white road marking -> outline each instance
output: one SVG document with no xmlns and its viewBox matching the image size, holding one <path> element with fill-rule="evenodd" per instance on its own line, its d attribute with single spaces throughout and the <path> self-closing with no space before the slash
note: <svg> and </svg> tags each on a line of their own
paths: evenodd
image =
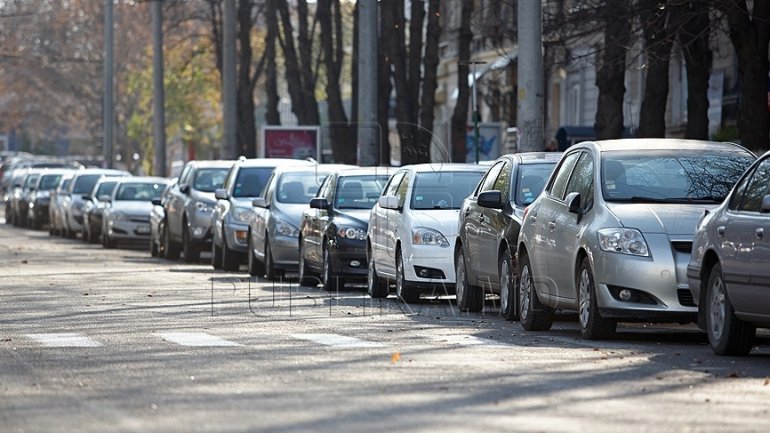
<svg viewBox="0 0 770 433">
<path fill-rule="evenodd" d="M 186 346 L 201 347 L 214 346 L 225 347 L 242 346 L 241 344 L 224 339 L 219 337 L 204 333 L 192 333 L 170 332 L 168 333 L 159 333 L 155 334 L 165 340 L 179 345 Z"/>
<path fill-rule="evenodd" d="M 364 348 L 385 347 L 385 345 L 381 343 L 366 341 L 359 339 L 336 334 L 294 334 L 290 337 L 297 339 L 311 341 L 323 345 L 341 348 Z"/>
<path fill-rule="evenodd" d="M 27 337 L 47 347 L 100 347 L 102 344 L 88 337 L 75 333 L 47 333 L 43 334 L 27 334 Z"/>
<path fill-rule="evenodd" d="M 445 335 L 443 336 L 437 336 L 431 337 L 435 342 L 461 346 L 482 346 L 505 347 L 509 347 L 510 345 L 491 339 L 487 339 L 475 336 L 459 335 Z"/>
</svg>

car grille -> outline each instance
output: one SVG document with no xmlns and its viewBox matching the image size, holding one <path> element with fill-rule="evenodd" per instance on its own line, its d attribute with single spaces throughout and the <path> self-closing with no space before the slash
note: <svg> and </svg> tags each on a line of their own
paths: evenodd
<svg viewBox="0 0 770 433">
<path fill-rule="evenodd" d="M 684 253 L 690 254 L 692 250 L 692 244 L 694 244 L 690 241 L 672 241 L 671 244 L 673 249 L 679 252 Z"/>
<path fill-rule="evenodd" d="M 149 223 L 149 216 L 131 216 L 129 219 L 129 221 L 137 223 Z"/>
<path fill-rule="evenodd" d="M 692 294 L 689 289 L 678 289 L 677 293 L 678 295 L 679 302 L 682 306 L 691 307 L 695 307 L 696 305 L 694 302 Z"/>
</svg>

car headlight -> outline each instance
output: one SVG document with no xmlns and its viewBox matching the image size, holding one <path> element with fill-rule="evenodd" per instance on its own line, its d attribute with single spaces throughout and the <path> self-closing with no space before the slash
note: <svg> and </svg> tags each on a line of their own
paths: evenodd
<svg viewBox="0 0 770 433">
<path fill-rule="evenodd" d="M 289 223 L 281 220 L 277 220 L 275 226 L 278 233 L 284 236 L 293 237 L 299 237 L 299 231 L 296 227 Z"/>
<path fill-rule="evenodd" d="M 116 212 L 112 214 L 111 215 L 111 219 L 115 221 L 120 221 L 125 220 L 127 219 L 127 215 L 125 213 L 121 212 Z"/>
<path fill-rule="evenodd" d="M 599 244 L 600 248 L 605 251 L 640 256 L 649 256 L 649 249 L 643 236 L 639 230 L 628 228 L 609 228 L 598 230 Z"/>
<path fill-rule="evenodd" d="M 412 241 L 414 245 L 434 245 L 442 247 L 449 247 L 449 243 L 443 234 L 436 230 L 429 228 L 414 228 L 412 231 Z"/>
<path fill-rule="evenodd" d="M 239 222 L 248 224 L 250 222 L 253 215 L 253 210 L 248 208 L 243 208 L 235 207 L 232 214 L 234 219 Z"/>
<path fill-rule="evenodd" d="M 346 238 L 356 240 L 366 240 L 367 231 L 361 229 L 349 227 L 339 227 L 337 233 L 340 238 Z"/>
<path fill-rule="evenodd" d="M 201 202 L 200 201 L 195 203 L 195 210 L 198 212 L 204 213 L 208 213 L 212 211 L 213 210 L 213 206 L 207 203 Z"/>
</svg>

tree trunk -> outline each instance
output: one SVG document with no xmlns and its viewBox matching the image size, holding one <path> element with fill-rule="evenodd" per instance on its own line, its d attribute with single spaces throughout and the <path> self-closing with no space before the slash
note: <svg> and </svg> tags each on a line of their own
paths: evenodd
<svg viewBox="0 0 770 433">
<path fill-rule="evenodd" d="M 594 129 L 597 139 L 609 139 L 622 137 L 624 127 L 623 120 L 623 106 L 625 90 L 624 82 L 625 74 L 625 60 L 630 38 L 631 31 L 627 8 L 624 3 L 607 0 L 601 9 L 602 19 L 605 27 L 603 48 L 600 55 L 601 59 L 597 73 L 596 82 L 599 92 Z"/>
<path fill-rule="evenodd" d="M 267 98 L 266 121 L 268 125 L 280 125 L 280 114 L 278 110 L 279 98 L 277 86 L 277 67 L 275 59 L 276 55 L 276 41 L 279 31 L 277 21 L 275 0 L 267 0 L 266 16 L 267 28 L 267 38 L 265 51 L 265 55 L 267 64 L 266 69 L 266 88 Z"/>
<path fill-rule="evenodd" d="M 381 19 L 380 22 L 381 28 L 379 34 L 381 35 L 378 47 L 378 71 L 377 90 L 378 94 L 377 105 L 377 116 L 379 127 L 379 160 L 378 165 L 383 166 L 391 166 L 391 161 L 390 132 L 389 128 L 391 95 L 393 90 L 391 72 L 389 60 L 387 53 L 388 51 L 384 41 L 387 37 L 381 30 L 386 27 Z M 384 9 L 381 2 L 379 6 L 380 12 Z"/>
<path fill-rule="evenodd" d="M 709 139 L 709 127 L 708 111 L 709 107 L 708 92 L 712 63 L 712 53 L 709 45 L 710 29 L 708 4 L 691 0 L 683 6 L 679 16 L 687 16 L 678 32 L 679 41 L 682 48 L 686 64 L 686 72 L 688 88 L 687 113 L 687 122 L 685 138 L 705 140 Z"/>
<path fill-rule="evenodd" d="M 458 76 L 458 96 L 451 121 L 452 162 L 466 162 L 467 146 L 467 135 L 468 111 L 470 91 L 468 83 L 469 67 L 467 63 L 470 61 L 470 46 L 473 36 L 471 28 L 471 19 L 475 2 L 469 1 L 462 2 L 461 19 L 459 31 L 459 58 L 457 70 Z"/>
<path fill-rule="evenodd" d="M 299 61 L 302 77 L 302 95 L 303 103 L 306 108 L 306 124 L 316 125 L 320 124 L 320 119 L 318 105 L 315 96 L 315 87 L 316 81 L 313 69 L 313 42 L 308 30 L 308 13 L 307 0 L 296 0 L 298 16 L 298 45 L 300 57 Z"/>
<path fill-rule="evenodd" d="M 253 26 L 252 11 L 252 0 L 239 0 L 237 11 L 239 49 L 238 53 L 239 57 L 237 89 L 237 116 L 238 120 L 237 135 L 239 150 L 239 154 L 251 158 L 256 157 L 256 141 L 255 106 L 253 96 L 251 68 L 252 59 L 251 30 Z"/>
<path fill-rule="evenodd" d="M 738 58 L 738 69 L 741 86 L 738 119 L 738 128 L 742 145 L 757 151 L 768 148 L 770 141 L 768 137 L 770 130 L 770 117 L 767 100 L 768 86 L 768 43 L 770 39 L 770 1 L 754 1 L 751 15 L 744 0 L 726 0 L 721 4 L 726 14 L 729 27 L 729 34 Z"/>
<path fill-rule="evenodd" d="M 641 13 L 641 24 L 644 31 L 646 61 L 647 65 L 645 80 L 645 90 L 641 107 L 638 133 L 638 137 L 646 137 L 663 138 L 666 134 L 665 110 L 669 88 L 669 64 L 674 35 L 669 26 L 669 8 L 659 9 L 659 0 L 644 0 L 640 3 Z"/>
<path fill-rule="evenodd" d="M 287 0 L 275 0 L 278 14 L 279 14 L 282 26 L 282 32 L 279 32 L 278 38 L 284 55 L 285 69 L 285 76 L 287 83 L 292 106 L 292 111 L 296 116 L 300 125 L 306 125 L 310 123 L 309 107 L 306 107 L 304 99 L 304 89 L 303 78 L 294 41 L 294 31 L 288 7 Z"/>
<path fill-rule="evenodd" d="M 441 29 L 439 21 L 439 16 L 440 0 L 428 0 L 428 17 L 425 44 L 425 52 L 423 62 L 423 69 L 424 73 L 421 97 L 421 102 L 419 106 L 420 142 L 421 147 L 427 146 L 429 153 L 434 137 L 433 132 L 435 97 L 437 86 L 437 69 L 439 62 L 439 41 L 441 33 Z M 440 160 L 445 162 L 449 162 L 448 155 L 438 155 Z M 444 150 L 440 146 L 438 150 Z"/>
</svg>

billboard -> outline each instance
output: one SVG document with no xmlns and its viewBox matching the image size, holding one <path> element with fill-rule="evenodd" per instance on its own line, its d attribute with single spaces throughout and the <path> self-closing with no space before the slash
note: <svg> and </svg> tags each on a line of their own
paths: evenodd
<svg viewBox="0 0 770 433">
<path fill-rule="evenodd" d="M 293 127 L 275 126 L 263 126 L 261 137 L 262 138 L 261 157 L 268 158 L 277 158 L 300 159 L 312 158 L 319 162 L 321 153 L 320 129 L 316 126 L 297 126 Z"/>
<path fill-rule="evenodd" d="M 492 161 L 498 158 L 501 154 L 501 150 L 500 142 L 502 138 L 502 125 L 499 123 L 479 123 L 479 161 Z M 472 124 L 469 123 L 466 136 L 466 162 L 472 163 L 476 163 L 476 151 L 474 143 L 474 129 Z"/>
</svg>

